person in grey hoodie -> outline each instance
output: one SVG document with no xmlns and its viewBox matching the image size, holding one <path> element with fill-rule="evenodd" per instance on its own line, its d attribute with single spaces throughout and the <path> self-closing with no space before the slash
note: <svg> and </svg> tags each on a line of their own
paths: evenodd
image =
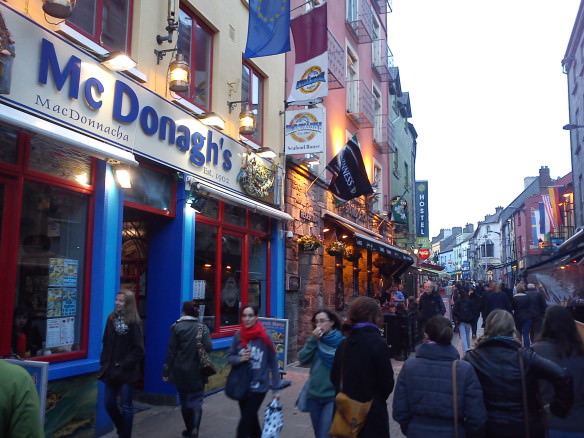
<svg viewBox="0 0 584 438">
<path fill-rule="evenodd" d="M 541 336 L 532 347 L 535 352 L 559 365 L 571 374 L 573 387 L 574 399 L 572 407 L 565 418 L 557 417 L 548 411 L 549 438 L 569 437 L 580 438 L 584 437 L 584 344 L 578 332 L 570 310 L 561 306 L 551 306 L 546 309 Z M 553 388 L 548 382 L 540 381 L 540 388 L 544 404 L 549 404 L 553 398 Z"/>
<path fill-rule="evenodd" d="M 258 419 L 258 411 L 269 389 L 271 389 L 275 399 L 279 397 L 278 392 L 281 386 L 281 380 L 274 345 L 262 325 L 258 320 L 258 310 L 249 304 L 241 309 L 241 317 L 242 323 L 239 331 L 234 335 L 227 361 L 233 366 L 248 361 L 252 370 L 249 394 L 245 399 L 238 401 L 241 415 L 237 430 L 237 438 L 261 438 L 262 431 Z"/>
<path fill-rule="evenodd" d="M 402 432 L 409 438 L 423 437 L 450 438 L 454 436 L 454 388 L 452 374 L 453 360 L 456 364 L 456 382 L 457 394 L 456 403 L 458 411 L 458 434 L 459 438 L 480 437 L 484 434 L 484 427 L 487 417 L 481 386 L 473 367 L 467 362 L 459 360 L 459 353 L 451 344 L 453 333 L 450 321 L 442 316 L 434 316 L 428 320 L 425 326 L 425 342 L 416 349 L 416 356 L 406 361 L 398 377 L 395 389 L 393 403 L 393 418 L 400 424 Z"/>
</svg>

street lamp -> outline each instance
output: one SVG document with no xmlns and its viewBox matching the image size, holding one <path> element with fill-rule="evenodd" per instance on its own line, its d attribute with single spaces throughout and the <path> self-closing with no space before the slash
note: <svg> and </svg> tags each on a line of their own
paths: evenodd
<svg viewBox="0 0 584 438">
<path fill-rule="evenodd" d="M 565 130 L 572 130 L 582 128 L 584 128 L 584 125 L 570 124 L 565 124 L 562 129 Z"/>
</svg>

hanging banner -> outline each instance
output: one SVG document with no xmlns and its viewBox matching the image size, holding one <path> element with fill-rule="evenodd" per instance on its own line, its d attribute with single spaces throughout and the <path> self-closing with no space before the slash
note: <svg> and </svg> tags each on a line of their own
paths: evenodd
<svg viewBox="0 0 584 438">
<path fill-rule="evenodd" d="M 327 16 L 327 2 L 315 8 L 291 21 L 291 28 L 294 40 L 295 52 L 295 63 L 293 80 L 288 102 L 308 101 L 328 95 L 328 51 Z"/>
<path fill-rule="evenodd" d="M 325 125 L 326 117 L 324 108 L 314 108 L 304 110 L 286 111 L 285 142 L 285 154 L 289 155 L 300 154 L 319 153 L 324 152 L 325 144 Z"/>
<path fill-rule="evenodd" d="M 416 225 L 417 237 L 429 237 L 428 210 L 428 181 L 415 181 L 415 199 Z"/>
</svg>

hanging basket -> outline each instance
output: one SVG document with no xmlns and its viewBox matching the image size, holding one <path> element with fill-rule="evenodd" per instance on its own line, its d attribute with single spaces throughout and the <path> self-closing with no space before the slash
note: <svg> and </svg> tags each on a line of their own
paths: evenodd
<svg viewBox="0 0 584 438">
<path fill-rule="evenodd" d="M 304 235 L 299 238 L 297 242 L 300 249 L 304 251 L 313 251 L 322 246 L 322 242 L 316 237 L 314 236 L 310 236 Z"/>
<path fill-rule="evenodd" d="M 346 260 L 351 262 L 355 262 L 362 258 L 362 252 L 358 249 L 353 246 L 347 246 L 345 250 L 345 258 Z"/>
<path fill-rule="evenodd" d="M 345 253 L 346 246 L 343 242 L 339 241 L 334 241 L 326 247 L 326 251 L 328 255 L 335 256 L 343 256 Z"/>
</svg>

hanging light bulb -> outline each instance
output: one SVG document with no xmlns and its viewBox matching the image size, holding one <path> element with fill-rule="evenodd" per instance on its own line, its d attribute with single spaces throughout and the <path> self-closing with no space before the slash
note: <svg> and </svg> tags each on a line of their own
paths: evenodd
<svg viewBox="0 0 584 438">
<path fill-rule="evenodd" d="M 175 59 L 170 63 L 169 68 L 169 87 L 170 91 L 177 92 L 187 92 L 189 87 L 190 81 L 190 71 L 189 64 L 185 61 L 184 57 L 181 53 L 177 53 Z"/>
</svg>

